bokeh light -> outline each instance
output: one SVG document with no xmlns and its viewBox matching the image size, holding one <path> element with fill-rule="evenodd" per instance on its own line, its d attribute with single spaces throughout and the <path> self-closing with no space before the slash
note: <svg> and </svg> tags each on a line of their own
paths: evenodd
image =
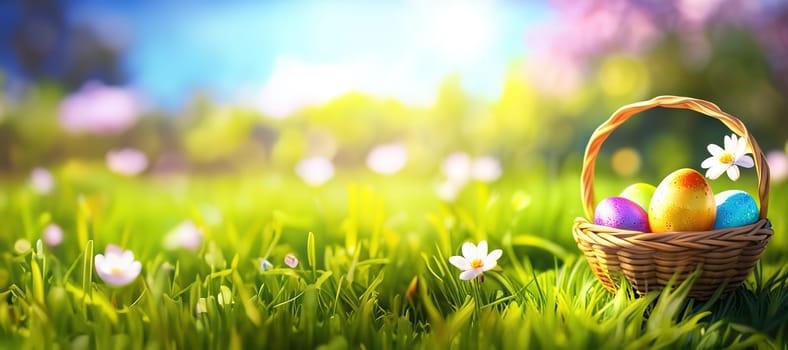
<svg viewBox="0 0 788 350">
<path fill-rule="evenodd" d="M 773 183 L 778 184 L 784 181 L 788 178 L 788 157 L 784 151 L 780 150 L 772 150 L 774 151 L 769 151 L 766 155 L 769 168 L 770 168 L 771 180 Z"/>
<path fill-rule="evenodd" d="M 407 150 L 403 145 L 396 143 L 386 144 L 375 146 L 369 153 L 367 157 L 367 166 L 376 173 L 387 175 L 393 174 L 399 171 L 406 165 L 408 158 L 408 154 Z"/>
<path fill-rule="evenodd" d="M 613 169 L 618 175 L 626 177 L 632 176 L 640 170 L 641 162 L 641 158 L 639 152 L 631 147 L 622 147 L 614 152 L 612 156 L 612 165 Z"/>
<path fill-rule="evenodd" d="M 319 186 L 331 179 L 334 175 L 334 167 L 332 162 L 328 158 L 318 156 L 307 158 L 302 160 L 296 165 L 295 170 L 296 174 L 304 180 L 308 184 L 312 186 Z"/>
</svg>

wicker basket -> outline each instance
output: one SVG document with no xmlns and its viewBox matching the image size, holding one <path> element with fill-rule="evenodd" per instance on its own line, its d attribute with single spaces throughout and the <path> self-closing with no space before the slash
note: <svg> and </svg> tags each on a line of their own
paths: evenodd
<svg viewBox="0 0 788 350">
<path fill-rule="evenodd" d="M 649 100 L 628 105 L 619 109 L 593 133 L 586 148 L 581 178 L 582 199 L 586 216 L 592 218 L 594 214 L 594 167 L 598 152 L 605 139 L 620 125 L 636 113 L 656 107 L 689 109 L 717 119 L 738 135 L 746 139 L 752 151 L 757 175 L 760 207 L 760 220 L 747 226 L 697 232 L 642 233 L 595 225 L 584 218 L 577 218 L 572 229 L 576 243 L 587 259 L 595 275 L 610 292 L 615 293 L 621 276 L 625 277 L 633 288 L 641 295 L 653 290 L 662 290 L 675 274 L 679 283 L 699 267 L 703 271 L 692 287 L 689 295 L 701 300 L 708 299 L 719 287 L 724 286 L 723 293 L 727 293 L 741 285 L 753 269 L 761 256 L 773 232 L 767 216 L 769 185 L 769 169 L 764 155 L 756 141 L 740 120 L 720 110 L 718 106 L 707 101 L 692 98 L 672 96 L 660 96 Z"/>
</svg>

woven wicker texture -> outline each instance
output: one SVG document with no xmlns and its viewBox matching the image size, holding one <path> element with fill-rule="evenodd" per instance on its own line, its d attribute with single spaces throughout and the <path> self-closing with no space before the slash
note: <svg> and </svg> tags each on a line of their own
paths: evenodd
<svg viewBox="0 0 788 350">
<path fill-rule="evenodd" d="M 739 119 L 722 111 L 713 103 L 698 99 L 675 96 L 659 96 L 650 100 L 631 104 L 620 108 L 592 134 L 586 149 L 581 177 L 581 194 L 586 216 L 592 218 L 594 214 L 594 167 L 598 153 L 603 143 L 616 128 L 637 113 L 657 107 L 688 109 L 719 120 L 733 132 L 747 140 L 748 145 L 754 156 L 755 168 L 758 179 L 758 194 L 760 206 L 760 220 L 752 225 L 709 231 L 646 233 L 630 231 L 595 225 L 584 218 L 577 218 L 572 229 L 576 243 L 587 259 L 593 271 L 603 285 L 611 292 L 616 292 L 620 277 L 624 276 L 636 291 L 641 294 L 654 290 L 661 290 L 674 275 L 681 281 L 698 268 L 702 270 L 689 295 L 698 299 L 707 299 L 721 286 L 725 294 L 741 285 L 759 260 L 773 232 L 768 217 L 769 171 L 765 156 L 754 138 Z"/>
</svg>

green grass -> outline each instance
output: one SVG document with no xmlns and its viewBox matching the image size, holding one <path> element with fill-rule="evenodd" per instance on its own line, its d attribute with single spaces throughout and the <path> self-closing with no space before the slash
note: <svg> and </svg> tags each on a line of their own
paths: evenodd
<svg viewBox="0 0 788 350">
<path fill-rule="evenodd" d="M 533 174 L 510 174 L 496 185 L 470 184 L 455 205 L 442 203 L 434 196 L 430 179 L 406 176 L 385 178 L 353 173 L 341 174 L 323 189 L 308 189 L 296 179 L 276 173 L 200 178 L 158 178 L 126 179 L 94 171 L 83 174 L 60 173 L 55 194 L 37 196 L 19 182 L 0 190 L 0 348 L 123 349 L 367 348 L 371 349 L 498 348 L 637 349 L 648 348 L 788 348 L 788 240 L 785 236 L 786 185 L 772 187 L 770 214 L 776 232 L 758 268 L 745 285 L 728 296 L 701 302 L 686 298 L 692 279 L 672 290 L 636 298 L 625 284 L 617 295 L 611 295 L 596 280 L 575 246 L 571 234 L 572 219 L 582 215 L 576 173 L 568 173 L 552 180 Z M 130 285 L 112 289 L 95 274 L 92 258 L 111 242 L 132 250 L 143 266 L 142 274 Z M 498 269 L 485 273 L 484 282 L 458 280 L 459 270 L 448 263 L 448 256 L 459 254 L 462 242 L 483 240 L 504 251 Z M 163 250 L 163 235 L 186 218 L 193 220 L 205 231 L 206 239 L 199 253 Z M 36 244 L 45 225 L 53 221 L 61 225 L 67 235 L 63 244 L 52 249 Z M 288 252 L 299 257 L 300 265 L 292 270 L 281 261 Z M 13 247 L 18 238 L 31 242 L 31 249 L 18 253 Z M 615 191 L 617 182 L 599 182 L 598 191 Z M 267 257 L 276 268 L 262 272 L 258 259 Z"/>
</svg>

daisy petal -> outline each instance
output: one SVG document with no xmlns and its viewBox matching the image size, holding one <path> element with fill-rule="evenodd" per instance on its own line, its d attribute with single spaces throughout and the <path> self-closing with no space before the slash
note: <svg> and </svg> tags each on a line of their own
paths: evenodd
<svg viewBox="0 0 788 350">
<path fill-rule="evenodd" d="M 462 252 L 464 257 L 469 260 L 476 258 L 477 254 L 477 250 L 475 245 L 469 242 L 467 242 L 463 244 L 462 248 Z"/>
<path fill-rule="evenodd" d="M 140 274 L 141 270 L 141 262 L 139 261 L 134 261 L 128 268 L 126 271 L 126 275 L 127 275 L 132 278 L 130 279 L 132 280 L 134 279 Z"/>
<path fill-rule="evenodd" d="M 100 269 L 103 269 L 105 260 L 105 256 L 102 254 L 97 254 L 94 258 L 94 266 L 95 266 Z"/>
<path fill-rule="evenodd" d="M 735 155 L 737 156 L 741 156 L 747 153 L 747 140 L 743 137 L 739 138 L 737 143 L 736 144 Z"/>
<path fill-rule="evenodd" d="M 460 279 L 465 280 L 471 280 L 476 277 L 483 272 L 482 271 L 481 269 L 470 269 L 472 270 L 467 270 L 462 272 L 459 276 Z"/>
<path fill-rule="evenodd" d="M 488 246 L 486 240 L 481 240 L 483 241 L 480 241 L 477 247 L 477 258 L 482 258 L 482 259 L 487 256 L 488 248 Z"/>
<path fill-rule="evenodd" d="M 729 165 L 727 164 L 716 164 L 707 170 L 706 175 L 708 178 L 713 180 L 718 178 L 728 169 Z"/>
<path fill-rule="evenodd" d="M 120 257 L 121 261 L 123 261 L 126 265 L 134 261 L 134 256 L 132 251 L 128 250 L 124 251 L 123 251 Z"/>
<path fill-rule="evenodd" d="M 485 262 L 491 262 L 495 263 L 502 255 L 502 250 L 500 249 L 495 249 L 486 257 Z"/>
<path fill-rule="evenodd" d="M 719 162 L 716 157 L 713 156 L 706 159 L 702 162 L 701 167 L 705 169 L 714 166 L 714 165 L 719 163 Z"/>
<path fill-rule="evenodd" d="M 497 264 L 497 260 L 501 257 L 502 253 L 502 249 L 496 249 L 488 255 L 485 259 L 483 263 L 484 269 L 486 271 L 494 268 Z"/>
<path fill-rule="evenodd" d="M 737 159 L 734 164 L 740 166 L 747 168 L 750 168 L 754 166 L 754 162 L 752 158 L 748 155 L 744 155 Z"/>
<path fill-rule="evenodd" d="M 732 136 L 725 135 L 724 140 L 724 149 L 728 151 L 733 151 L 737 145 L 737 140 L 735 134 L 730 135 Z"/>
<path fill-rule="evenodd" d="M 727 170 L 727 174 L 730 179 L 734 181 L 735 181 L 739 178 L 740 174 L 738 167 L 734 165 L 734 166 L 729 167 Z"/>
<path fill-rule="evenodd" d="M 122 248 L 114 244 L 108 244 L 106 248 L 105 249 L 105 254 L 118 254 L 118 255 L 122 254 L 123 250 Z"/>
<path fill-rule="evenodd" d="M 449 258 L 449 262 L 456 267 L 462 270 L 467 270 L 471 269 L 471 266 L 469 261 L 463 257 L 459 256 L 453 256 Z"/>
<path fill-rule="evenodd" d="M 707 149 L 714 158 L 716 158 L 726 150 L 723 149 L 719 146 L 715 144 L 709 144 L 707 147 Z"/>
</svg>

